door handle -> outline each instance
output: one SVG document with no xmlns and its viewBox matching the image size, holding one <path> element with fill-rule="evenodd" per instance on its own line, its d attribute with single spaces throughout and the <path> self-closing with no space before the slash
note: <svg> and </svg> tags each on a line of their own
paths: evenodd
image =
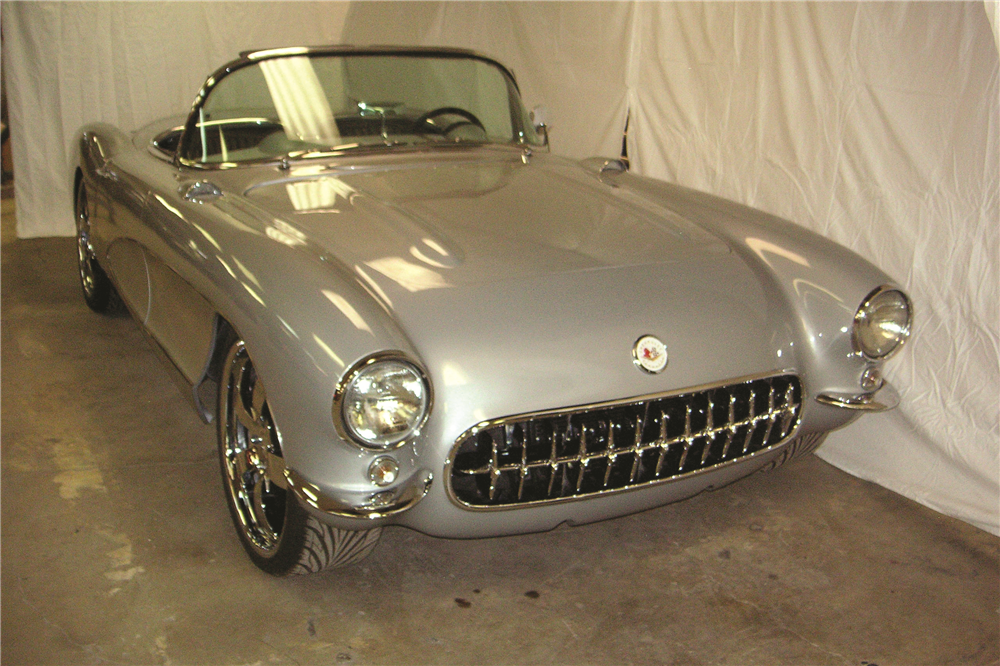
<svg viewBox="0 0 1000 666">
<path fill-rule="evenodd" d="M 183 195 L 184 199 L 190 201 L 197 203 L 203 203 L 214 200 L 223 196 L 221 189 L 216 185 L 208 181 L 197 181 L 186 188 Z"/>
</svg>

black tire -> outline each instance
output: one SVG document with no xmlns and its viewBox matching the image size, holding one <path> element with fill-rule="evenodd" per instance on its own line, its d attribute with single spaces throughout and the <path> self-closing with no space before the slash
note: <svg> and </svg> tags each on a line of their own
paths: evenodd
<svg viewBox="0 0 1000 666">
<path fill-rule="evenodd" d="M 76 231 L 79 275 L 84 298 L 87 304 L 93 311 L 101 313 L 115 313 L 119 308 L 120 301 L 111 282 L 99 264 L 91 239 L 90 212 L 86 184 L 81 182 L 76 190 L 75 207 Z"/>
<path fill-rule="evenodd" d="M 278 576 L 308 574 L 357 562 L 368 556 L 376 546 L 381 533 L 381 528 L 362 531 L 345 530 L 326 525 L 303 509 L 293 493 L 286 489 L 280 438 L 270 413 L 263 384 L 257 375 L 244 343 L 237 339 L 231 343 L 222 369 L 217 408 L 217 434 L 223 485 L 231 516 L 242 545 L 255 565 L 267 573 Z"/>
<path fill-rule="evenodd" d="M 828 434 L 827 432 L 819 432 L 796 437 L 789 442 L 783 447 L 779 456 L 769 465 L 763 468 L 765 471 L 777 468 L 791 461 L 805 456 L 813 452 L 820 447 L 825 440 Z"/>
</svg>

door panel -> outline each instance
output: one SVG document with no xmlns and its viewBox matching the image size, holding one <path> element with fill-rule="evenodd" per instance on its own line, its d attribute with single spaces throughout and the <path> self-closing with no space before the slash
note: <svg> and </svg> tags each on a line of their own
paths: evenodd
<svg viewBox="0 0 1000 666">
<path fill-rule="evenodd" d="M 106 256 L 107 266 L 115 281 L 119 294 L 141 323 L 145 323 L 149 310 L 149 299 L 150 293 L 145 254 L 141 246 L 135 241 L 128 239 L 119 239 L 110 246 Z"/>
<path fill-rule="evenodd" d="M 148 316 L 145 322 L 147 329 L 187 380 L 193 384 L 200 380 L 210 351 L 214 328 L 215 310 L 201 295 L 176 273 L 155 257 L 147 256 L 151 298 Z"/>
</svg>

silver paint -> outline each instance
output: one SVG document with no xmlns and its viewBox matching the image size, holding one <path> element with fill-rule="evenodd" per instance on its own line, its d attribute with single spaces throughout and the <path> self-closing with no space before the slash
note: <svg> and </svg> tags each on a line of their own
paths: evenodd
<svg viewBox="0 0 1000 666">
<path fill-rule="evenodd" d="M 200 168 L 171 158 L 153 143 L 182 124 L 175 116 L 128 136 L 107 124 L 87 125 L 80 134 L 78 170 L 90 193 L 90 245 L 131 309 L 195 396 L 207 394 L 217 321 L 225 321 L 245 343 L 267 388 L 272 417 L 281 431 L 288 484 L 313 513 L 337 527 L 358 528 L 395 522 L 441 536 L 471 537 L 549 529 L 563 522 L 583 523 L 650 508 L 737 479 L 778 459 L 782 451 L 766 451 L 743 463 L 614 496 L 496 512 L 472 512 L 455 505 L 435 477 L 445 472 L 453 443 L 474 424 L 515 414 L 567 408 L 715 384 L 750 375 L 795 372 L 804 385 L 800 436 L 845 426 L 858 416 L 862 376 L 872 365 L 852 347 L 851 326 L 857 307 L 874 288 L 894 282 L 877 268 L 841 246 L 788 222 L 719 198 L 636 175 L 603 158 L 575 162 L 536 149 L 528 159 L 519 147 L 474 145 L 337 156 L 311 161 Z M 385 489 L 372 484 L 367 471 L 380 452 L 363 450 L 344 437 L 330 413 L 337 387 L 357 362 L 391 349 L 424 369 L 434 394 L 433 409 L 419 433 L 394 452 L 399 476 Z M 649 331 L 669 331 L 670 371 L 655 375 L 636 372 L 627 349 Z M 298 189 L 317 195 L 311 209 L 290 195 Z M 219 192 L 189 198 L 207 183 Z"/>
</svg>

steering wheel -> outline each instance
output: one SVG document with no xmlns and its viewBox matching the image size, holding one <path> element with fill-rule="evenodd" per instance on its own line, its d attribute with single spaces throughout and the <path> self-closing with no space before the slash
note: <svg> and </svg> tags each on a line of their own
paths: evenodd
<svg viewBox="0 0 1000 666">
<path fill-rule="evenodd" d="M 414 121 L 415 127 L 419 127 L 430 122 L 434 118 L 445 115 L 455 115 L 463 118 L 441 129 L 441 134 L 447 135 L 450 132 L 458 127 L 465 125 L 473 125 L 477 127 L 485 133 L 485 128 L 482 122 L 472 113 L 464 109 L 457 107 L 442 107 L 426 112 Z"/>
</svg>

